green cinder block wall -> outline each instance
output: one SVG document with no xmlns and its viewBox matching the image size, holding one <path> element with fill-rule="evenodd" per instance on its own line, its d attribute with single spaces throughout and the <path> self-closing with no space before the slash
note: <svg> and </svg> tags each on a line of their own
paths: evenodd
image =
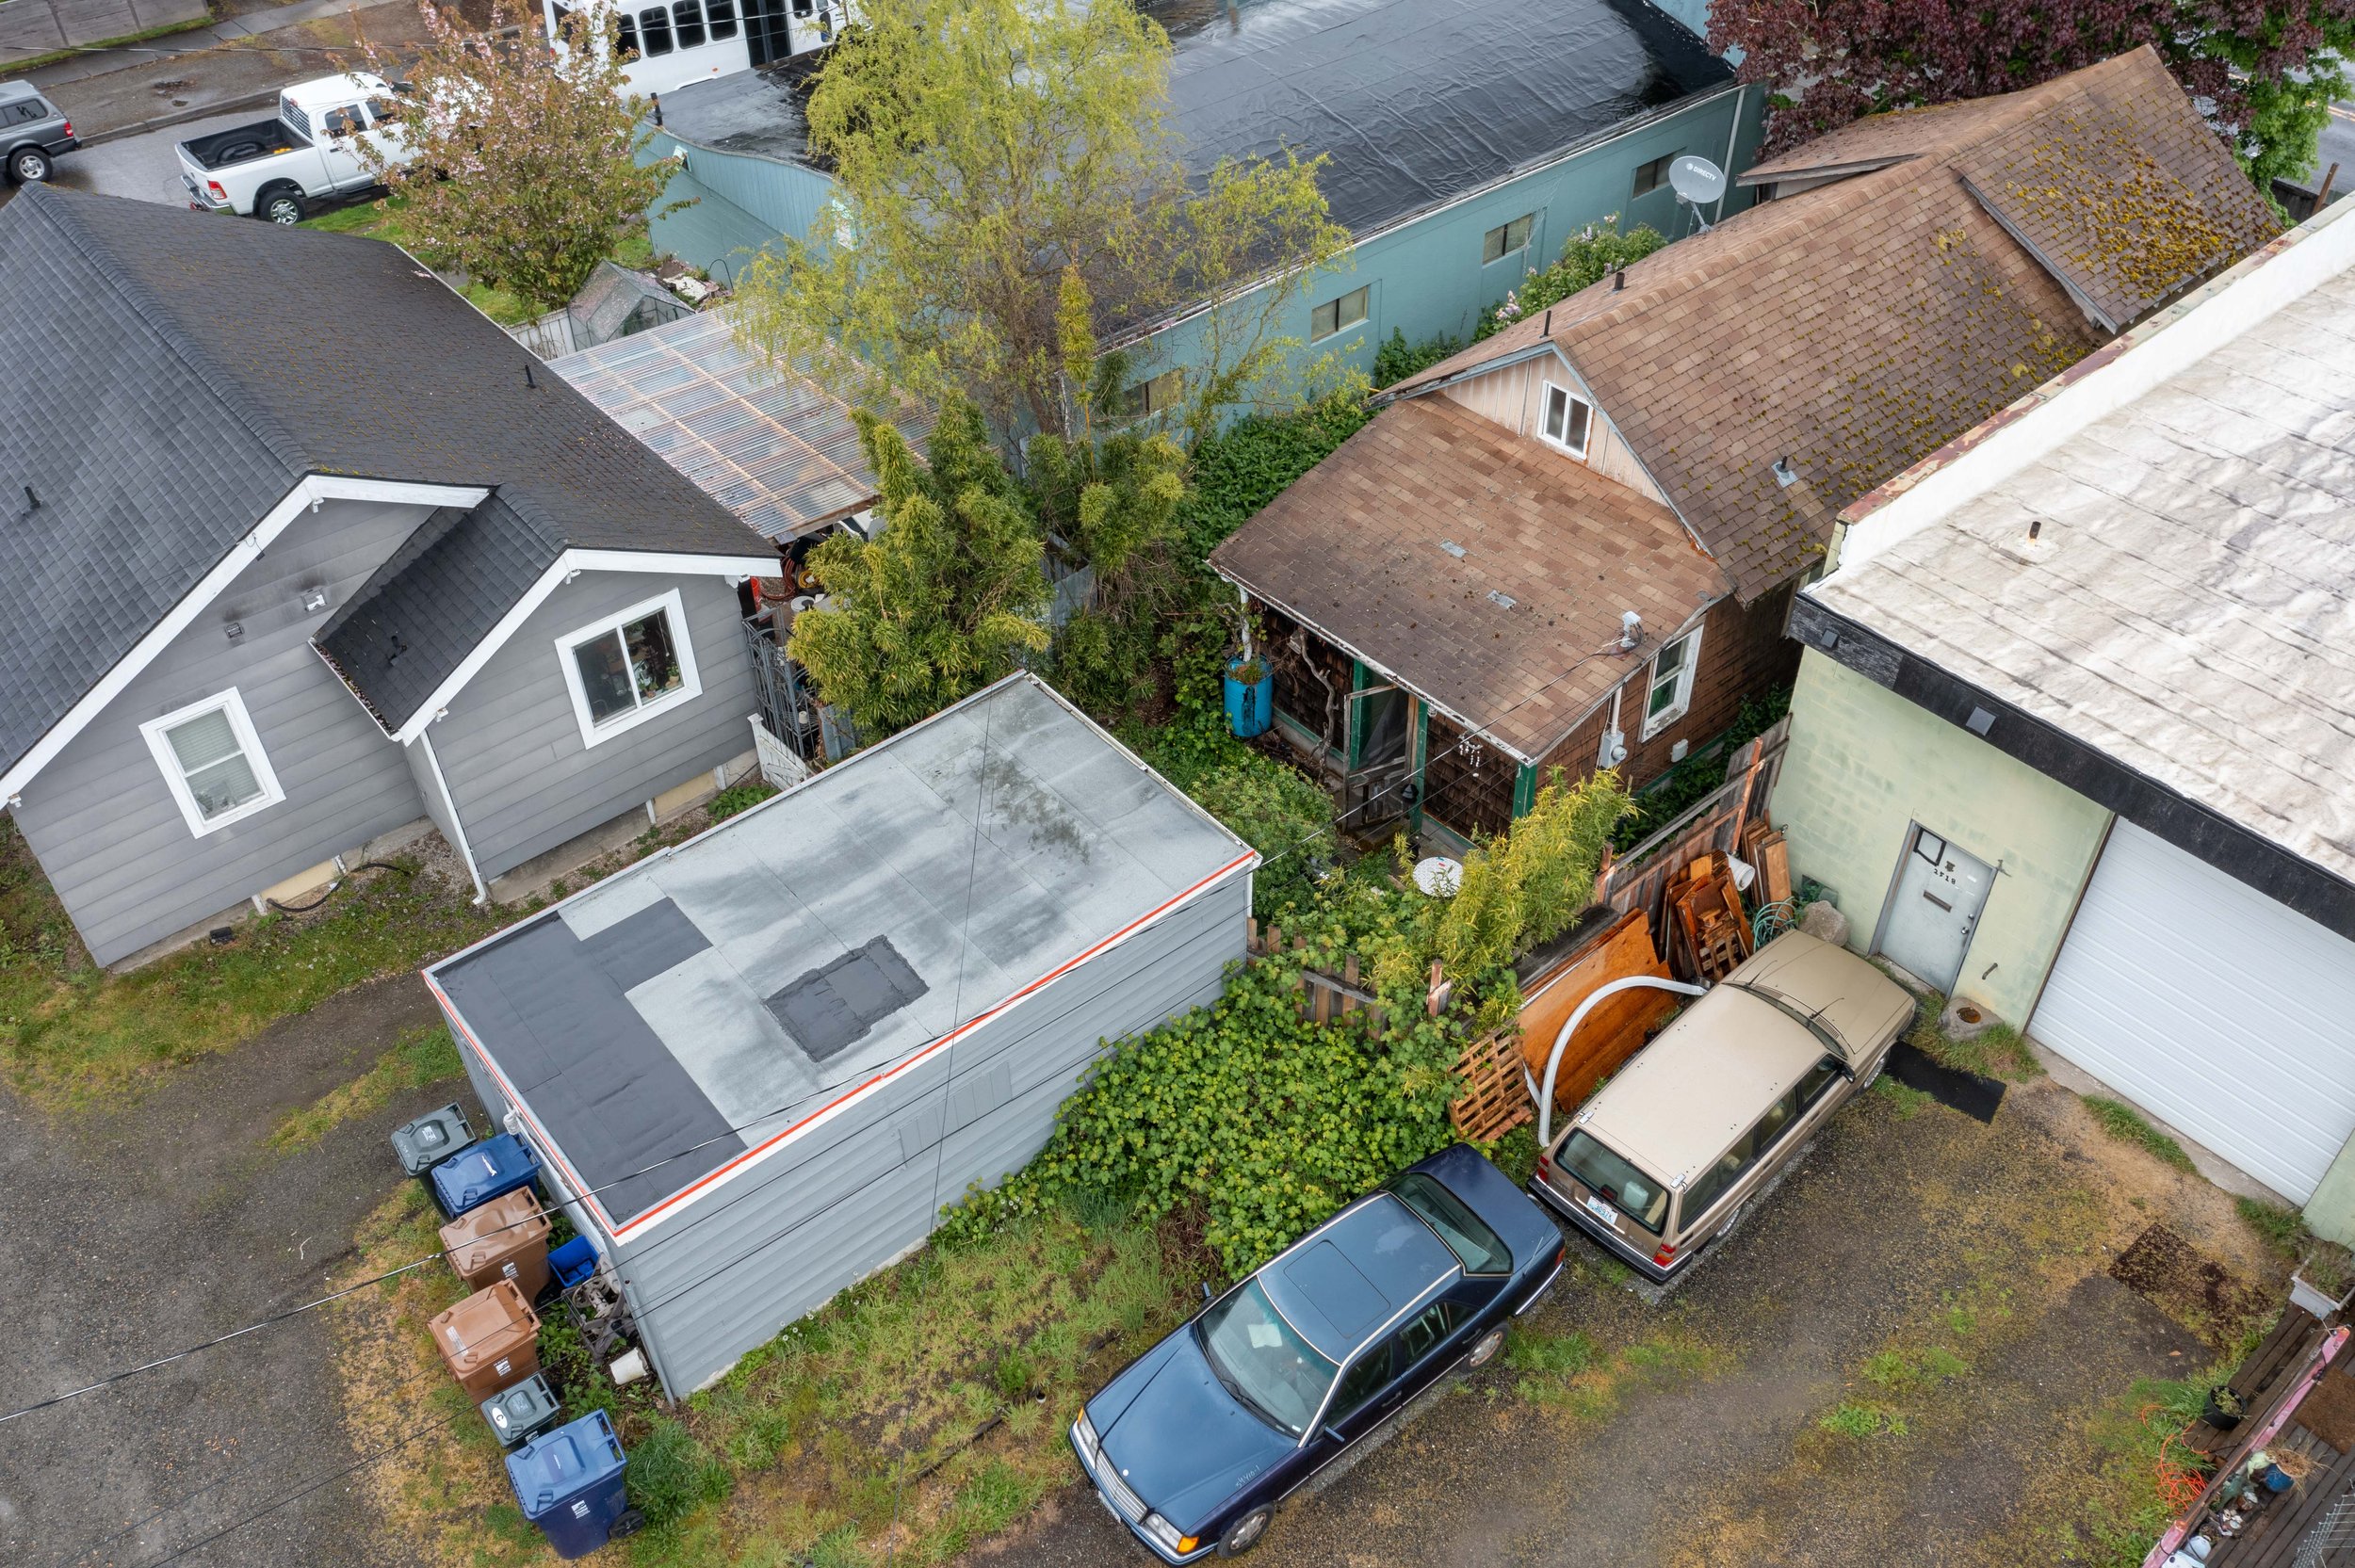
<svg viewBox="0 0 2355 1568">
<path fill-rule="evenodd" d="M 1910 825 L 1918 823 L 1999 868 L 1955 990 L 2018 1026 L 2024 1024 L 2104 836 L 2108 811 L 1811 649 L 1804 655 L 1795 690 L 1790 744 L 1771 806 L 1772 819 L 1785 830 L 1795 874 L 1811 877 L 1836 890 L 1855 949 L 1869 951 Z"/>
</svg>

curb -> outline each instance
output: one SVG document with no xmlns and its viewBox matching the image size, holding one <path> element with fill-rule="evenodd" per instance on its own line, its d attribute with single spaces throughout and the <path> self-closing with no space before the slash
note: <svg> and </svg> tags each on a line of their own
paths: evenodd
<svg viewBox="0 0 2355 1568">
<path fill-rule="evenodd" d="M 268 105 L 278 101 L 279 91 L 274 89 L 234 99 L 181 110 L 80 137 L 82 146 L 93 146 L 219 115 Z"/>
</svg>

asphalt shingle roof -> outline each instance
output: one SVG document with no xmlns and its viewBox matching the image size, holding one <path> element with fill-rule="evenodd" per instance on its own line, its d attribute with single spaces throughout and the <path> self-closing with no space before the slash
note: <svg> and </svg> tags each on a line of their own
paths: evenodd
<svg viewBox="0 0 2355 1568">
<path fill-rule="evenodd" d="M 1895 150 L 1902 161 L 1757 206 L 1628 267 L 1623 290 L 1606 280 L 1400 384 L 1400 396 L 1551 343 L 1593 387 L 1601 407 L 1748 601 L 1816 561 L 1842 508 L 2047 380 L 2104 340 L 2077 299 L 2104 300 L 2134 315 L 2219 269 L 2275 233 L 2274 219 L 2153 55 L 2144 49 L 2017 95 L 1888 119 L 1895 128 L 1877 139 L 1854 126 L 1778 160 L 1795 170 L 1853 164 Z M 2120 184 L 2078 189 L 2130 137 L 2148 149 Z M 2095 233 L 2152 235 L 2122 250 L 2094 243 Z M 1785 457 L 1798 482 L 1781 483 L 1772 466 Z"/>
<path fill-rule="evenodd" d="M 524 380 L 532 356 L 398 248 L 366 238 L 277 228 L 36 185 L 0 211 L 0 274 L 11 304 L 0 316 L 0 420 L 12 502 L 0 505 L 12 569 L 0 575 L 0 768 L 14 764 L 307 474 L 492 487 L 519 528 L 502 571 L 439 585 L 503 611 L 566 546 L 756 557 L 769 547 L 550 373 Z"/>
<path fill-rule="evenodd" d="M 1730 590 L 1725 577 L 1665 508 L 1569 457 L 1512 432 L 1440 396 L 1392 405 L 1275 499 L 1210 556 L 1218 572 L 1346 645 L 1449 713 L 1526 760 L 1541 759 L 1666 636 Z M 1616 654 L 1625 610 L 1642 616 L 1647 639 L 1632 656 Z"/>
</svg>

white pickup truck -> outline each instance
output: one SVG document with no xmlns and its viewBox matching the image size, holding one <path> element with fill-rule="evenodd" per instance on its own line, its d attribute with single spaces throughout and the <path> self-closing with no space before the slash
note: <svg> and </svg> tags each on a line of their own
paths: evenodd
<svg viewBox="0 0 2355 1568">
<path fill-rule="evenodd" d="M 288 87 L 280 95 L 278 117 L 180 142 L 176 151 L 192 208 L 229 211 L 284 225 L 300 223 L 312 202 L 369 189 L 381 181 L 353 147 L 363 137 L 398 158 L 399 101 L 394 86 L 371 74 L 354 73 L 321 78 Z"/>
</svg>

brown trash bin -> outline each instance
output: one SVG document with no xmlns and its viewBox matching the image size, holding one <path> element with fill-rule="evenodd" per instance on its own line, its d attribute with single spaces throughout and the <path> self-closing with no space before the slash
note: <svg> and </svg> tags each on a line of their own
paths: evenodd
<svg viewBox="0 0 2355 1568">
<path fill-rule="evenodd" d="M 546 1256 L 550 1221 L 528 1188 L 515 1190 L 466 1212 L 440 1229 L 441 1243 L 454 1270 L 469 1287 L 479 1291 L 502 1278 L 514 1282 L 528 1304 L 537 1300 L 551 1279 Z"/>
<path fill-rule="evenodd" d="M 445 1362 L 472 1399 L 480 1402 L 539 1371 L 536 1341 L 538 1318 L 512 1281 L 500 1279 L 488 1288 L 478 1291 L 430 1320 L 430 1332 Z"/>
</svg>

